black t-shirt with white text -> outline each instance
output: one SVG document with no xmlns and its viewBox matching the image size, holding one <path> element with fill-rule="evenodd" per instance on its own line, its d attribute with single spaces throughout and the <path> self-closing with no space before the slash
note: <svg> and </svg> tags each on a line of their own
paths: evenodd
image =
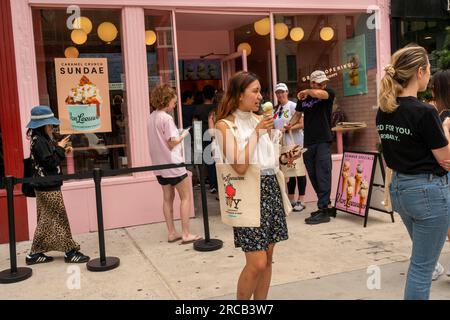
<svg viewBox="0 0 450 320">
<path fill-rule="evenodd" d="M 323 89 L 328 93 L 329 97 L 325 100 L 314 98 L 309 96 L 304 100 L 300 100 L 297 102 L 296 111 L 303 112 L 304 114 L 304 146 L 307 147 L 307 146 L 323 142 L 332 142 L 331 125 L 331 119 L 333 102 L 335 97 L 334 91 L 330 88 Z"/>
<path fill-rule="evenodd" d="M 432 173 L 439 176 L 443 176 L 447 173 L 437 162 L 431 150 L 444 147 L 448 144 L 437 110 L 432 106 L 420 101 L 415 97 L 398 97 L 397 100 L 399 106 L 396 111 L 389 113 L 382 112 L 379 108 L 376 118 L 377 130 L 381 138 L 383 153 L 387 166 L 395 171 L 401 173 L 414 175 L 415 174 Z"/>
</svg>

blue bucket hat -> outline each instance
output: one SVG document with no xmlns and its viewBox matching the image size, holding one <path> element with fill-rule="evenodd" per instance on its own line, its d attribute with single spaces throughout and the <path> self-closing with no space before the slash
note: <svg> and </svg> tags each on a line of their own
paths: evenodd
<svg viewBox="0 0 450 320">
<path fill-rule="evenodd" d="M 60 121 L 56 118 L 55 118 L 53 113 L 49 106 L 36 106 L 32 108 L 31 113 L 31 119 L 29 123 L 28 123 L 26 127 L 31 129 L 35 129 L 46 125 L 60 125 Z"/>
</svg>

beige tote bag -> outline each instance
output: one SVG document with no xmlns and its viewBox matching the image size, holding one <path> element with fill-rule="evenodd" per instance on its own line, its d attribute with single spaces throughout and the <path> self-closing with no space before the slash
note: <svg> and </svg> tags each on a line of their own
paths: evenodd
<svg viewBox="0 0 450 320">
<path fill-rule="evenodd" d="M 303 153 L 301 156 L 297 159 L 292 162 L 288 162 L 287 164 L 280 164 L 280 168 L 283 173 L 285 178 L 295 177 L 300 176 L 306 176 L 306 171 L 305 166 L 303 160 Z M 283 135 L 282 144 L 280 150 L 281 154 L 286 153 L 296 146 L 295 144 L 291 145 L 287 145 L 286 142 L 285 135 L 288 134 L 293 142 L 294 140 L 291 130 L 289 130 Z"/>
<path fill-rule="evenodd" d="M 218 194 L 220 205 L 221 216 L 223 223 L 235 227 L 260 227 L 260 165 L 250 164 L 245 174 L 241 175 L 235 172 L 231 165 L 227 164 L 223 156 L 221 163 L 216 163 L 216 169 L 218 184 Z M 221 120 L 225 122 L 232 132 L 233 136 L 237 138 L 236 127 L 234 123 L 227 120 Z M 222 150 L 218 150 L 218 154 L 222 154 Z"/>
</svg>

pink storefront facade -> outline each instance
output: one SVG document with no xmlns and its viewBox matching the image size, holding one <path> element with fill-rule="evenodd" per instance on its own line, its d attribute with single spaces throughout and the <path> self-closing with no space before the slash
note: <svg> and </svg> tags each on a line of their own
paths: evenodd
<svg viewBox="0 0 450 320">
<path fill-rule="evenodd" d="M 126 94 L 127 114 L 127 166 L 134 167 L 151 165 L 148 149 L 147 120 L 149 113 L 149 89 L 152 79 L 146 66 L 148 62 L 145 39 L 146 13 L 155 11 L 168 13 L 173 34 L 173 57 L 175 64 L 182 59 L 198 58 L 201 53 L 233 54 L 236 45 L 229 35 L 229 30 L 200 30 L 202 26 L 195 28 L 195 21 L 190 21 L 188 17 L 203 17 L 213 25 L 214 17 L 253 17 L 257 19 L 268 17 L 272 23 L 268 45 L 270 49 L 267 53 L 267 86 L 270 90 L 280 78 L 278 72 L 277 45 L 273 24 L 280 15 L 314 16 L 367 14 L 369 18 L 373 14 L 376 27 L 374 40 L 376 45 L 372 49 L 377 64 L 368 74 L 375 84 L 382 74 L 382 68 L 390 59 L 389 0 L 324 0 L 320 2 L 310 0 L 258 1 L 227 1 L 225 8 L 221 2 L 208 0 L 186 1 L 167 0 L 163 1 L 155 0 L 81 0 L 73 1 L 51 0 L 13 0 L 11 5 L 21 128 L 25 128 L 28 121 L 31 108 L 42 103 L 41 81 L 45 78 L 40 63 L 36 45 L 36 23 L 33 19 L 34 10 L 65 9 L 72 5 L 81 7 L 81 16 L 84 10 L 114 10 L 120 18 L 120 31 L 124 79 L 123 90 Z M 102 184 L 104 221 L 107 229 L 165 221 L 162 212 L 162 191 L 153 174 L 149 172 L 125 176 L 104 178 Z M 64 197 L 73 233 L 92 232 L 97 229 L 94 186 L 92 181 L 68 181 L 63 186 Z M 36 200 L 27 198 L 29 235 L 33 234 L 36 224 Z M 333 154 L 333 195 L 335 193 L 341 155 Z M 171 82 L 181 96 L 183 76 L 176 66 Z M 24 129 L 22 135 L 24 156 L 29 154 L 29 144 Z M 307 201 L 315 201 L 315 193 L 308 183 Z M 376 96 L 377 84 L 367 87 Z M 181 127 L 182 113 L 179 107 L 177 116 Z M 370 102 L 368 107 L 373 111 L 375 102 Z M 252 48 L 253 52 L 259 51 L 257 46 Z M 227 19 L 221 19 L 221 23 L 226 24 Z M 175 216 L 179 215 L 175 208 Z M 253 65 L 249 64 L 250 72 Z M 375 149 L 370 145 L 369 150 Z"/>
</svg>

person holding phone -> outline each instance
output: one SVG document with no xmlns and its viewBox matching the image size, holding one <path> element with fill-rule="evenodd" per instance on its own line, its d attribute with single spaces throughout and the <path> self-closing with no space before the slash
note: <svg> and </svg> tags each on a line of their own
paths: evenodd
<svg viewBox="0 0 450 320">
<path fill-rule="evenodd" d="M 65 252 L 64 259 L 66 263 L 84 263 L 88 262 L 90 258 L 79 251 L 81 246 L 73 240 L 61 190 L 62 181 L 43 181 L 31 183 L 35 190 L 36 194 L 37 216 L 37 226 L 34 235 L 31 251 L 26 257 L 26 265 L 41 263 L 53 262 L 53 258 L 44 254 L 49 251 L 58 251 Z M 40 177 L 61 175 L 62 171 L 60 165 L 65 159 L 67 153 L 72 151 L 72 148 L 68 146 L 70 136 L 67 136 L 57 143 L 53 137 L 53 127 L 59 125 L 60 121 L 54 117 L 52 110 L 47 106 L 36 106 L 31 111 L 31 119 L 27 126 L 28 129 L 27 134 L 31 141 L 31 156 L 36 173 Z"/>
<path fill-rule="evenodd" d="M 184 163 L 185 161 L 182 150 L 182 143 L 189 134 L 189 130 L 183 130 L 181 134 L 175 124 L 171 115 L 177 103 L 177 96 L 175 90 L 166 84 L 157 86 L 152 92 L 151 97 L 151 105 L 155 110 L 150 115 L 147 126 L 150 156 L 152 160 L 152 165 L 175 164 Z M 191 207 L 191 186 L 187 178 L 188 176 L 185 166 L 171 169 L 157 170 L 153 171 L 163 191 L 163 211 L 168 231 L 168 242 L 171 243 L 180 240 L 182 244 L 187 244 L 202 239 L 200 235 L 191 234 L 189 230 L 189 214 Z M 173 204 L 175 196 L 175 189 L 178 193 L 181 201 L 180 206 L 180 210 L 182 233 L 178 233 L 175 227 L 173 219 Z"/>
</svg>

